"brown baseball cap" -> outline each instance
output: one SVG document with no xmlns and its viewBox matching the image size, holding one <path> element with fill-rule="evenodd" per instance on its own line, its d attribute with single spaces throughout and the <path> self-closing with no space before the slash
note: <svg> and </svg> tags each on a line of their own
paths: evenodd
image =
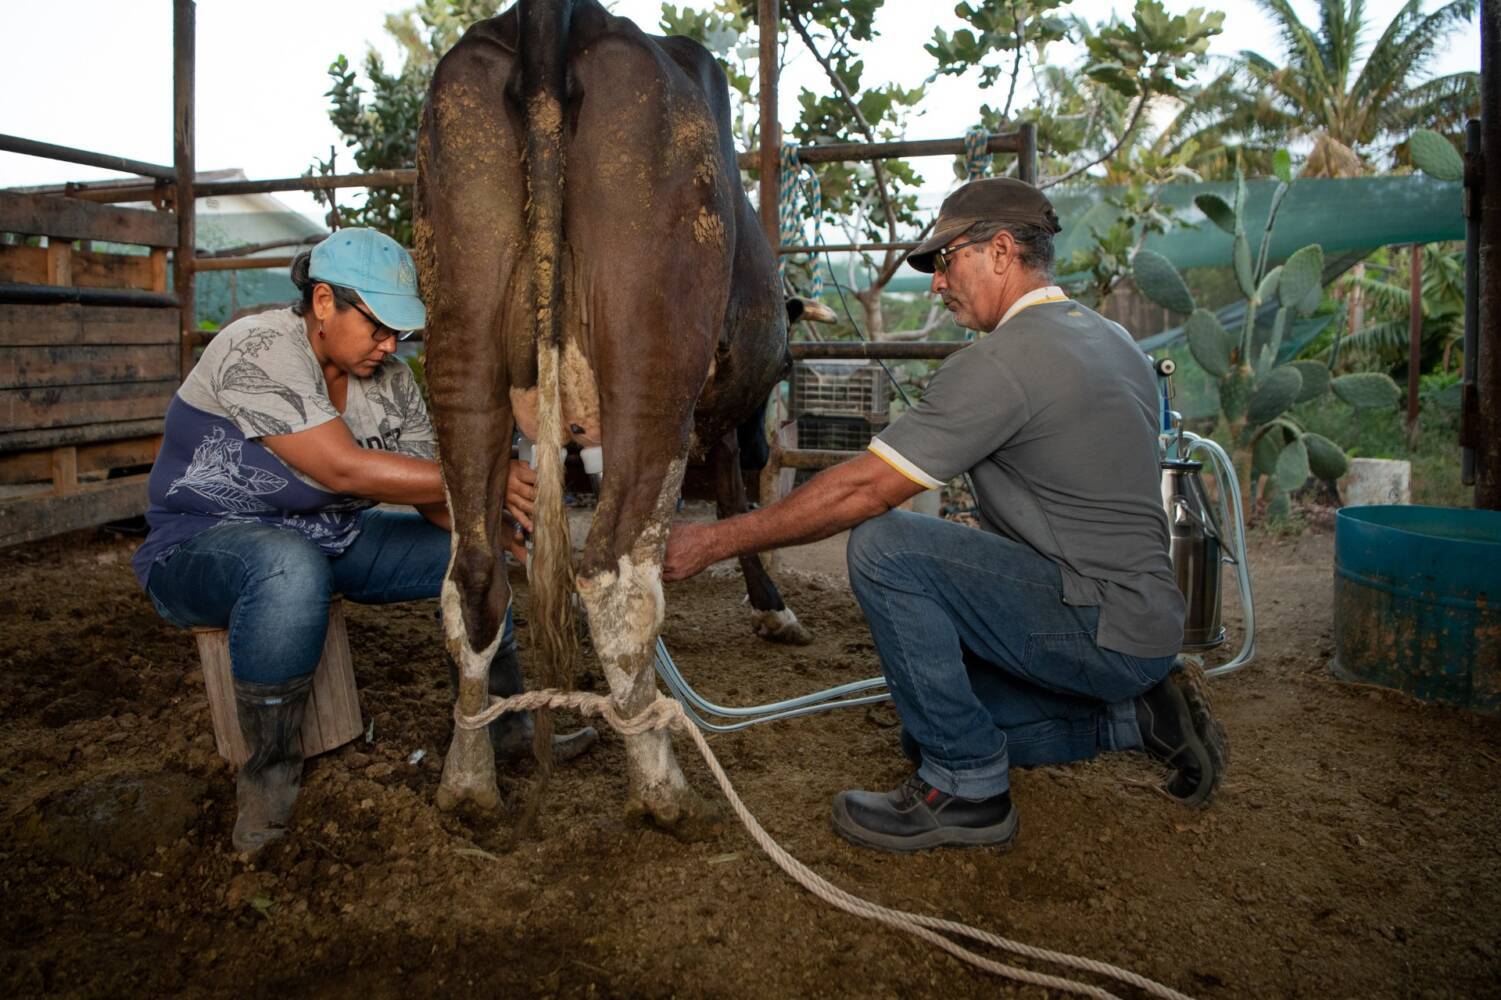
<svg viewBox="0 0 1501 1000">
<path fill-rule="evenodd" d="M 931 235 L 907 256 L 907 262 L 916 270 L 927 274 L 934 271 L 934 257 L 938 251 L 979 223 L 1010 222 L 1032 225 L 1056 234 L 1062 231 L 1055 210 L 1045 195 L 1033 185 L 1016 178 L 983 178 L 968 183 L 944 199 Z"/>
</svg>

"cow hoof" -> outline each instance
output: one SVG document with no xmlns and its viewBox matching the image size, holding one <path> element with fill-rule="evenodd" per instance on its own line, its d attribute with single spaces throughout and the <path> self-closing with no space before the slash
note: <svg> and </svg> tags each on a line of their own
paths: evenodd
<svg viewBox="0 0 1501 1000">
<path fill-rule="evenodd" d="M 703 798 L 690 788 L 683 787 L 674 789 L 662 789 L 663 794 L 650 795 L 645 798 L 633 795 L 626 805 L 627 817 L 634 821 L 645 821 L 684 842 L 696 842 L 717 838 L 724 830 L 724 817 L 722 811 L 714 804 Z"/>
<path fill-rule="evenodd" d="M 449 782 L 446 775 L 435 796 L 435 803 L 442 812 L 453 812 L 466 802 L 481 811 L 495 811 L 501 804 L 501 798 L 498 787 L 492 777 L 488 786 L 481 782 L 458 784 Z"/>
<path fill-rule="evenodd" d="M 482 788 L 461 788 L 455 789 L 440 785 L 435 797 L 436 806 L 443 812 L 455 812 L 467 802 L 478 811 L 491 812 L 497 810 L 501 803 L 498 787 Z"/>
<path fill-rule="evenodd" d="M 799 622 L 790 608 L 784 608 L 780 610 L 757 611 L 753 615 L 752 625 L 757 635 L 763 639 L 775 643 L 799 646 L 811 644 L 814 640 L 814 634 Z"/>
<path fill-rule="evenodd" d="M 501 800 L 496 780 L 494 751 L 487 734 L 484 730 L 457 730 L 445 761 L 436 803 L 442 811 L 452 811 L 466 801 L 485 811 L 498 808 Z"/>
</svg>

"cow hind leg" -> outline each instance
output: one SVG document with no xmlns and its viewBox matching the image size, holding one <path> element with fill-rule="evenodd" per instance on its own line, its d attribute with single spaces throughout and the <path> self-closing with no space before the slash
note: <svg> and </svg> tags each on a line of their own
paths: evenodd
<svg viewBox="0 0 1501 1000">
<path fill-rule="evenodd" d="M 414 229 L 421 286 L 429 307 L 426 371 L 453 529 L 452 557 L 441 595 L 445 647 L 459 668 L 458 710 L 471 717 L 487 707 L 488 668 L 502 636 L 510 594 L 504 563 L 501 512 L 513 418 L 508 395 L 511 360 L 504 334 L 506 313 L 522 295 L 526 280 L 517 265 L 524 234 L 518 129 L 502 95 L 512 72 L 512 55 L 483 36 L 495 28 L 488 22 L 477 27 L 449 52 L 436 71 L 418 135 L 418 211 Z M 450 809 L 464 802 L 491 809 L 500 803 L 493 752 L 486 731 L 455 728 L 437 796 L 438 806 Z"/>
<path fill-rule="evenodd" d="M 435 801 L 439 808 L 449 812 L 467 800 L 482 810 L 495 809 L 500 803 L 493 747 L 485 729 L 470 730 L 456 726 L 445 761 Z M 489 665 L 501 641 L 500 633 L 488 648 L 476 651 L 469 643 L 460 623 L 457 629 L 446 625 L 445 643 L 459 668 L 459 710 L 467 715 L 476 715 L 487 706 Z M 463 601 L 460 588 L 451 570 L 441 595 L 445 622 L 460 621 Z"/>
<path fill-rule="evenodd" d="M 739 563 L 746 585 L 748 598 L 752 608 L 752 627 L 756 634 L 767 641 L 791 645 L 808 645 L 814 640 L 813 633 L 799 622 L 792 610 L 787 606 L 757 553 L 739 557 Z M 710 458 L 714 476 L 718 517 L 723 519 L 747 511 L 748 505 L 739 458 L 739 448 L 736 434 L 732 433 L 714 444 Z"/>
<path fill-rule="evenodd" d="M 578 590 L 587 611 L 592 639 L 618 712 L 627 719 L 638 714 L 658 697 L 653 662 L 665 606 L 661 580 L 661 566 L 669 520 L 674 510 L 687 458 L 681 456 L 670 464 L 664 477 L 646 476 L 613 490 L 612 485 L 627 477 L 612 477 L 607 465 L 600 505 L 604 518 L 597 517 L 586 552 L 584 571 L 578 577 Z M 718 814 L 689 787 L 674 756 L 668 732 L 658 730 L 625 737 L 629 789 L 627 814 L 643 817 L 690 840 L 714 831 Z M 621 522 L 611 523 L 610 512 L 636 507 L 642 499 L 650 505 L 632 541 L 622 543 L 612 535 Z M 598 545 L 620 554 L 612 565 L 588 558 L 589 550 L 600 551 Z M 633 498 L 619 494 L 657 488 L 656 498 Z"/>
</svg>

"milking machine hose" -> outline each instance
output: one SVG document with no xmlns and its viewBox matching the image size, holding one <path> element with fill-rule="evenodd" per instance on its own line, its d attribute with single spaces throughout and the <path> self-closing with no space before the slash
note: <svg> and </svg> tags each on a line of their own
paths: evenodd
<svg viewBox="0 0 1501 1000">
<path fill-rule="evenodd" d="M 655 666 L 658 675 L 677 700 L 683 703 L 685 713 L 700 729 L 713 732 L 732 732 L 760 723 L 811 715 L 838 708 L 873 704 L 889 700 L 891 696 L 885 691 L 857 697 L 845 697 L 884 687 L 884 678 L 876 677 L 848 683 L 800 697 L 763 705 L 740 708 L 721 706 L 708 701 L 696 692 L 677 668 L 662 639 L 657 637 Z M 731 722 L 719 723 L 708 721 L 703 714 L 738 720 Z"/>
</svg>

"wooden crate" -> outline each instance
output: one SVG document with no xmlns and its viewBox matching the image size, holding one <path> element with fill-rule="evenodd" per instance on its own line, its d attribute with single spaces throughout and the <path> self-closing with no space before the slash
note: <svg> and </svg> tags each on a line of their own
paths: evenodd
<svg viewBox="0 0 1501 1000">
<path fill-rule="evenodd" d="M 181 325 L 179 309 L 168 306 L 0 303 L 0 490 L 0 547 L 144 513 L 147 477 L 139 472 L 150 464 L 159 448 L 164 414 L 179 384 Z M 45 238 L 46 246 L 0 245 L 0 284 L 115 289 L 163 293 L 167 292 L 167 248 L 177 245 L 176 219 L 171 213 L 100 204 L 64 197 L 0 192 L 0 232 Z M 108 251 L 96 243 L 144 248 L 144 252 Z"/>
</svg>

